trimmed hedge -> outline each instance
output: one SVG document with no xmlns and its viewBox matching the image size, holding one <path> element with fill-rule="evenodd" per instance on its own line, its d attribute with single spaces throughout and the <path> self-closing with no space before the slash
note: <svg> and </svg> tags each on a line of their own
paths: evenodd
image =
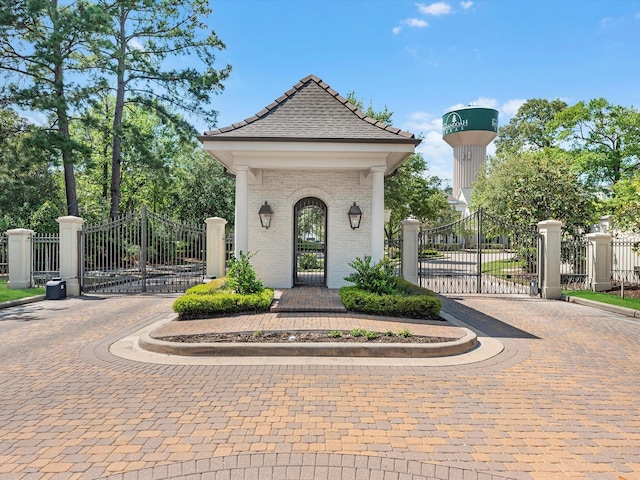
<svg viewBox="0 0 640 480">
<path fill-rule="evenodd" d="M 214 279 L 205 284 L 197 285 L 186 290 L 185 294 L 189 295 L 190 294 L 202 295 L 209 294 L 213 294 L 217 291 L 223 289 L 226 281 L 226 277 L 221 277 L 223 278 Z"/>
<path fill-rule="evenodd" d="M 376 315 L 422 319 L 438 319 L 441 308 L 441 302 L 432 291 L 417 286 L 403 279 L 396 279 L 398 290 L 402 293 L 381 295 L 362 290 L 355 286 L 341 287 L 339 294 L 347 310 Z"/>
<path fill-rule="evenodd" d="M 178 298 L 173 304 L 173 310 L 178 313 L 181 319 L 191 319 L 211 317 L 213 316 L 237 313 L 255 313 L 267 311 L 270 307 L 273 299 L 274 292 L 270 289 L 265 289 L 260 293 L 243 295 L 229 292 L 224 290 L 217 289 L 214 293 L 190 293 Z M 198 291 L 202 290 L 197 285 Z"/>
</svg>

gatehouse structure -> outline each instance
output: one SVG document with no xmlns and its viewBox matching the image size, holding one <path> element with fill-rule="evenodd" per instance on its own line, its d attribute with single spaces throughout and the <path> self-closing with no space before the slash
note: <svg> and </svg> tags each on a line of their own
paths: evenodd
<svg viewBox="0 0 640 480">
<path fill-rule="evenodd" d="M 387 125 L 365 115 L 318 77 L 311 75 L 303 79 L 265 108 L 249 118 L 229 126 L 207 132 L 198 138 L 206 151 L 221 163 L 236 180 L 235 251 L 255 253 L 251 260 L 259 277 L 270 287 L 285 288 L 300 285 L 325 285 L 334 289 L 345 284 L 344 277 L 351 273 L 348 263 L 355 258 L 370 255 L 375 262 L 384 256 L 384 178 L 392 174 L 412 154 L 420 141 L 412 134 Z"/>
</svg>

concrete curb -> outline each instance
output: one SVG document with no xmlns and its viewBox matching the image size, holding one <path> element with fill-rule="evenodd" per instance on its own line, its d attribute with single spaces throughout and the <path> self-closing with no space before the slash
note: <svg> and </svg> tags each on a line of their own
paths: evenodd
<svg viewBox="0 0 640 480">
<path fill-rule="evenodd" d="M 595 308 L 613 313 L 619 314 L 634 318 L 640 318 L 640 311 L 628 308 L 604 303 L 591 300 L 585 299 L 578 297 L 573 297 L 564 295 L 560 298 L 565 301 Z"/>
<path fill-rule="evenodd" d="M 38 296 L 28 297 L 24 298 L 5 302 L 0 302 L 0 309 L 2 309 L 32 303 L 45 300 L 45 295 L 36 295 Z"/>
<path fill-rule="evenodd" d="M 409 343 L 389 344 L 343 343 L 324 342 L 320 343 L 227 343 L 187 343 L 167 342 L 151 338 L 148 332 L 141 332 L 138 343 L 141 349 L 151 352 L 170 355 L 193 356 L 309 356 L 345 357 L 426 358 L 458 355 L 468 352 L 478 345 L 477 334 L 464 327 L 465 335 L 455 341 L 430 344 L 413 344 Z"/>
</svg>

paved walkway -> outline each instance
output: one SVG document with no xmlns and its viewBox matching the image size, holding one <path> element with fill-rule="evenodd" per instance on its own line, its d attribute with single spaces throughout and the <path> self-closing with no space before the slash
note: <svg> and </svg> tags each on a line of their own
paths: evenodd
<svg viewBox="0 0 640 480">
<path fill-rule="evenodd" d="M 475 479 L 640 479 L 640 324 L 635 320 L 580 305 L 515 296 L 496 297 L 467 295 L 445 298 L 445 310 L 476 329 L 499 339 L 506 347 L 499 355 L 473 364 L 445 366 L 287 365 L 179 365 L 132 362 L 109 354 L 110 344 L 170 314 L 171 296 L 87 297 L 37 303 L 0 310 L 0 479 L 26 478 L 193 479 Z"/>
</svg>

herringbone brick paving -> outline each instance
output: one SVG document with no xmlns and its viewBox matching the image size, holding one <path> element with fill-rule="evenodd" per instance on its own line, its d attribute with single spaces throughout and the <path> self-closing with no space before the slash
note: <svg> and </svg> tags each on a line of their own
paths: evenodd
<svg viewBox="0 0 640 480">
<path fill-rule="evenodd" d="M 44 302 L 0 311 L 0 478 L 158 478 L 366 478 L 555 479 L 640 479 L 640 325 L 635 321 L 580 305 L 514 296 L 497 297 L 470 295 L 445 298 L 445 310 L 506 344 L 504 354 L 477 364 L 444 367 L 326 366 L 311 365 L 257 366 L 154 365 L 123 360 L 109 355 L 108 344 L 170 313 L 171 296 L 111 296 L 99 301 L 86 298 Z"/>
</svg>

